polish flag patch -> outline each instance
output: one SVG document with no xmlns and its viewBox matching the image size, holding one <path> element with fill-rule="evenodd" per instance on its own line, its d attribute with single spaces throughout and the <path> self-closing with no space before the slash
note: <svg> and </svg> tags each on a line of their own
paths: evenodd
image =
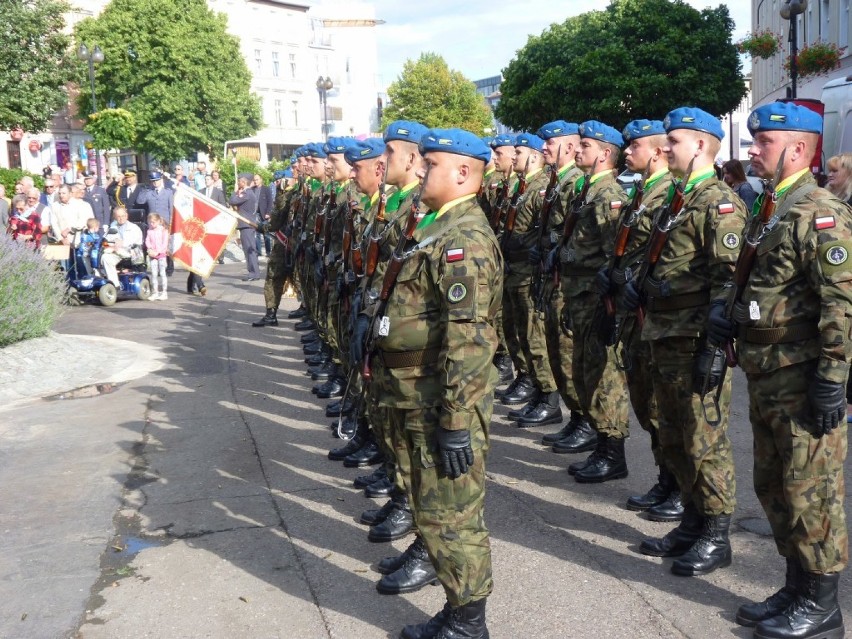
<svg viewBox="0 0 852 639">
<path fill-rule="evenodd" d="M 447 250 L 446 255 L 447 262 L 450 263 L 456 262 L 464 260 L 465 255 L 463 248 L 455 248 Z"/>
<path fill-rule="evenodd" d="M 814 225 L 815 230 L 820 230 L 832 228 L 836 227 L 835 216 L 822 216 L 815 218 Z"/>
<path fill-rule="evenodd" d="M 611 210 L 619 210 L 622 206 L 622 202 L 620 201 L 612 201 L 611 200 L 610 205 Z"/>
<path fill-rule="evenodd" d="M 720 215 L 729 214 L 734 212 L 735 208 L 733 203 L 729 202 L 723 202 L 718 205 L 718 211 Z"/>
</svg>

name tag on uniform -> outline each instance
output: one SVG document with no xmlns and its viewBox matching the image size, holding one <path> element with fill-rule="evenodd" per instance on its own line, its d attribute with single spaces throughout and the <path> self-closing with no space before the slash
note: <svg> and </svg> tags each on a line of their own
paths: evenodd
<svg viewBox="0 0 852 639">
<path fill-rule="evenodd" d="M 388 316 L 383 316 L 380 320 L 378 331 L 378 335 L 381 337 L 385 337 L 389 335 L 390 325 L 390 320 Z"/>
<path fill-rule="evenodd" d="M 752 320 L 759 320 L 761 316 L 759 307 L 756 301 L 751 301 L 749 305 L 749 318 Z"/>
</svg>

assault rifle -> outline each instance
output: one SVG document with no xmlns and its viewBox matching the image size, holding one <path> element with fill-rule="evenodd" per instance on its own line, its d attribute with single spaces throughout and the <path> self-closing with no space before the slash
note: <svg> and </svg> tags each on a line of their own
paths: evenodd
<svg viewBox="0 0 852 639">
<path fill-rule="evenodd" d="M 334 256 L 330 254 L 332 223 L 331 216 L 336 207 L 336 195 L 337 197 L 336 183 L 332 180 L 329 185 L 329 194 L 324 206 L 323 214 L 322 237 L 320 240 L 320 248 L 318 257 L 320 269 L 322 276 L 321 280 L 318 284 L 320 292 L 318 308 L 318 314 L 323 318 L 327 312 L 330 289 L 329 272 L 330 261 Z"/>
<path fill-rule="evenodd" d="M 587 205 L 588 193 L 591 186 L 591 180 L 598 161 L 597 157 L 592 166 L 584 176 L 583 180 L 583 184 L 579 193 L 572 199 L 565 216 L 564 221 L 562 234 L 557 249 L 567 246 L 571 238 L 579 220 L 579 212 Z M 557 258 L 552 266 L 554 286 L 558 286 L 560 279 L 560 271 Z"/>
<path fill-rule="evenodd" d="M 561 158 L 561 144 L 558 150 L 556 160 L 549 165 L 550 171 L 549 181 L 545 191 L 544 199 L 538 221 L 538 232 L 536 240 L 536 246 L 542 253 L 539 262 L 537 273 L 533 283 L 531 295 L 535 301 L 535 309 L 540 313 L 545 312 L 546 306 L 544 302 L 545 283 L 548 277 L 545 266 L 546 256 L 542 248 L 543 240 L 549 233 L 551 216 L 554 203 L 558 194 L 559 178 L 559 162 Z"/>
<path fill-rule="evenodd" d="M 774 227 L 777 221 L 774 217 L 777 201 L 777 188 L 780 180 L 786 155 L 786 147 L 781 154 L 772 180 L 764 180 L 763 197 L 759 212 L 750 218 L 746 227 L 743 244 L 738 255 L 733 277 L 733 285 L 729 287 L 724 308 L 724 317 L 730 321 L 733 317 L 734 307 L 742 302 L 742 297 L 755 264 L 758 247 L 765 237 Z M 712 419 L 708 415 L 704 399 L 709 390 L 712 372 L 710 367 L 705 375 L 700 395 L 706 419 L 711 426 L 717 425 L 721 420 L 720 402 L 725 376 L 729 367 L 736 367 L 738 360 L 731 338 L 720 344 L 714 346 L 714 360 L 720 350 L 725 351 L 725 358 L 712 404 L 716 416 Z"/>
<path fill-rule="evenodd" d="M 521 197 L 525 194 L 527 183 L 527 176 L 531 156 L 528 155 L 523 173 L 519 177 L 517 188 L 512 198 L 507 212 L 505 224 L 501 241 L 501 251 L 504 257 L 506 268 L 509 269 L 508 255 L 509 243 L 513 234 L 518 210 Z"/>
<path fill-rule="evenodd" d="M 510 181 L 510 176 L 508 176 L 504 179 L 493 208 L 491 212 L 490 225 L 495 234 L 498 233 L 504 209 L 508 200 L 508 193 Z"/>
<path fill-rule="evenodd" d="M 373 222 L 366 255 L 366 269 L 365 273 L 368 277 L 372 277 L 375 272 L 378 262 L 380 245 L 385 224 L 385 213 L 387 201 L 386 184 L 386 171 L 383 171 L 382 179 L 379 189 L 379 201 L 376 216 Z"/>
<path fill-rule="evenodd" d="M 679 217 L 684 204 L 684 197 L 685 189 L 694 166 L 695 157 L 689 163 L 683 178 L 676 184 L 673 196 L 661 212 L 654 226 L 647 244 L 645 257 L 635 279 L 635 285 L 640 297 L 640 302 L 632 316 L 632 321 L 625 320 L 621 325 L 615 339 L 616 343 L 622 342 L 623 346 L 622 362 L 629 368 L 629 354 L 637 325 L 640 329 L 644 324 L 645 315 L 644 304 L 642 300 L 645 283 L 652 274 L 660 258 L 671 231 L 679 221 Z M 630 331 L 624 341 L 625 326 L 630 325 Z"/>
</svg>

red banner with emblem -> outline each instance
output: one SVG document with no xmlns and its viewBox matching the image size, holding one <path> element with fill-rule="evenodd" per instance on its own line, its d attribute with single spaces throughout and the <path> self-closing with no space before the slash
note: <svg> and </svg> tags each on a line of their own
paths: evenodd
<svg viewBox="0 0 852 639">
<path fill-rule="evenodd" d="M 172 219 L 172 256 L 175 261 L 202 277 L 209 277 L 237 224 L 237 220 L 230 210 L 181 183 L 175 191 Z"/>
</svg>

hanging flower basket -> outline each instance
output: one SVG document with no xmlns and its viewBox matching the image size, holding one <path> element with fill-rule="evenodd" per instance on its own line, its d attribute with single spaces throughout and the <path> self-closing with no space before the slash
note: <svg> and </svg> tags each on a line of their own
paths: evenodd
<svg viewBox="0 0 852 639">
<path fill-rule="evenodd" d="M 804 77 L 821 75 L 826 74 L 840 66 L 840 60 L 845 50 L 832 43 L 818 41 L 799 50 L 796 58 L 798 75 Z M 790 57 L 788 57 L 784 64 L 785 69 L 790 70 Z"/>
<path fill-rule="evenodd" d="M 746 53 L 754 57 L 759 57 L 765 59 L 770 58 L 778 52 L 781 47 L 780 36 L 768 30 L 765 30 L 747 34 L 744 39 L 736 43 L 736 47 L 740 53 Z"/>
</svg>

